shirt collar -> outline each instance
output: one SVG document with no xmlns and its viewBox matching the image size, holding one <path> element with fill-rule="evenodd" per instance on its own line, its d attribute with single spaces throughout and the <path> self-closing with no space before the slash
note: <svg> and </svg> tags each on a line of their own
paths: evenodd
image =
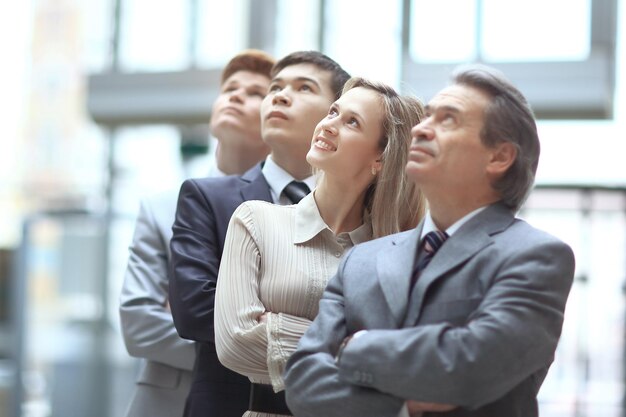
<svg viewBox="0 0 626 417">
<path fill-rule="evenodd" d="M 274 202 L 278 202 L 283 191 L 287 184 L 288 184 L 295 179 L 285 170 L 274 162 L 271 155 L 267 157 L 262 169 L 262 172 L 270 188 L 272 196 Z M 311 190 L 316 186 L 316 176 L 312 175 L 302 180 L 302 181 L 308 185 Z"/>
<path fill-rule="evenodd" d="M 295 221 L 296 227 L 294 239 L 294 244 L 300 244 L 310 240 L 325 230 L 332 234 L 332 231 L 322 218 L 314 197 L 314 191 L 303 198 L 296 206 Z M 337 236 L 337 240 L 344 246 L 342 242 L 348 243 L 349 247 L 372 239 L 372 228 L 367 215 L 366 220 L 361 226 L 350 232 L 341 233 Z M 345 242 L 348 238 L 349 242 Z"/>
<path fill-rule="evenodd" d="M 354 245 L 368 241 L 372 239 L 373 232 L 371 223 L 368 215 L 363 224 L 356 229 L 350 232 L 344 233 L 339 234 L 339 238 L 345 234 L 347 234 L 351 241 L 353 245 Z"/>
<path fill-rule="evenodd" d="M 445 230 L 448 236 L 452 236 L 460 227 L 489 206 L 483 206 L 467 214 L 458 220 Z M 421 234 L 420 240 L 428 233 L 432 231 L 438 230 L 431 216 L 430 211 L 428 211 L 424 219 L 424 223 Z"/>
</svg>

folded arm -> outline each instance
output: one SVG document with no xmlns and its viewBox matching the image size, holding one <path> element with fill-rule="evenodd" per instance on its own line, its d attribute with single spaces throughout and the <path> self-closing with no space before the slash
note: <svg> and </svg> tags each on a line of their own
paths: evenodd
<svg viewBox="0 0 626 417">
<path fill-rule="evenodd" d="M 573 254 L 566 245 L 552 241 L 525 251 L 521 251 L 506 259 L 479 306 L 464 326 L 454 326 L 446 322 L 393 330 L 372 330 L 347 345 L 342 354 L 339 373 L 341 380 L 362 386 L 376 389 L 402 398 L 452 404 L 472 408 L 478 407 L 499 398 L 533 373 L 551 364 L 561 329 L 565 304 L 573 276 L 574 268 Z M 361 380 L 355 376 L 363 373 L 373 375 L 371 379 Z"/>
<path fill-rule="evenodd" d="M 374 415 L 380 417 L 396 417 L 404 405 L 403 399 L 339 379 L 335 357 L 344 338 L 348 336 L 344 316 L 344 303 L 342 281 L 342 270 L 349 255 L 341 263 L 338 274 L 331 279 L 320 302 L 319 314 L 301 340 L 298 348 L 288 361 L 285 376 L 287 402 L 294 415 L 305 417 L 360 417 L 366 415 Z M 359 378 L 363 375 L 354 375 Z"/>
<path fill-rule="evenodd" d="M 295 349 L 298 341 L 311 322 L 307 319 L 287 314 L 268 312 L 260 298 L 261 267 L 260 262 L 262 243 L 255 228 L 254 215 L 245 202 L 234 213 L 227 232 L 217 288 L 215 317 L 216 345 L 219 359 L 226 366 L 235 371 L 248 376 L 269 376 L 276 391 L 283 389 L 282 373 L 287 359 Z"/>
</svg>

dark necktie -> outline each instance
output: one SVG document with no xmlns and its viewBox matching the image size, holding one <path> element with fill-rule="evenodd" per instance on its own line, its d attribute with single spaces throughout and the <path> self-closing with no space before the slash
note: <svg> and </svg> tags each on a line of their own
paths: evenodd
<svg viewBox="0 0 626 417">
<path fill-rule="evenodd" d="M 426 234 L 422 240 L 421 245 L 421 250 L 424 252 L 422 256 L 418 257 L 418 263 L 414 270 L 411 280 L 410 290 L 411 292 L 421 272 L 425 268 L 448 237 L 447 233 L 438 230 L 434 230 Z"/>
<path fill-rule="evenodd" d="M 296 204 L 305 196 L 310 193 L 310 190 L 306 183 L 294 180 L 287 185 L 284 189 L 283 192 L 288 199 L 293 203 Z"/>
</svg>

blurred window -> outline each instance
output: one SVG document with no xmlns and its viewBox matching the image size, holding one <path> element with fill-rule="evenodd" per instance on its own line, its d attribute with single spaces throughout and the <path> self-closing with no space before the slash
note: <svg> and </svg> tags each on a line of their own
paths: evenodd
<svg viewBox="0 0 626 417">
<path fill-rule="evenodd" d="M 411 10 L 411 22 L 416 22 L 411 35 L 410 50 L 412 59 L 418 62 L 460 62 L 478 60 L 490 62 L 549 61 L 564 60 L 582 61 L 588 58 L 590 50 L 591 16 L 591 0 L 555 0 L 547 2 L 542 0 L 441 0 L 435 2 L 428 0 L 414 0 Z M 453 31 L 442 31 L 442 24 L 447 28 L 454 28 Z"/>
<path fill-rule="evenodd" d="M 500 68 L 513 83 L 526 95 L 539 118 L 589 119 L 612 118 L 615 80 L 615 51 L 617 0 L 592 1 L 588 0 L 440 0 L 436 2 L 423 0 L 404 0 L 404 6 L 405 58 L 403 64 L 403 81 L 417 90 L 426 101 L 446 84 L 451 70 L 459 63 L 480 62 Z"/>
<path fill-rule="evenodd" d="M 170 71 L 183 69 L 187 67 L 192 59 L 189 49 L 184 47 L 189 41 L 189 30 L 190 2 L 177 0 L 122 0 L 122 6 L 120 28 L 119 61 L 120 70 L 129 72 L 144 71 Z"/>
<path fill-rule="evenodd" d="M 325 9 L 323 36 L 324 51 L 332 57 L 337 57 L 343 67 L 353 75 L 363 76 L 383 81 L 397 87 L 399 78 L 398 70 L 402 52 L 400 39 L 402 26 L 401 13 L 403 4 L 399 1 L 387 1 L 382 8 L 380 2 L 372 0 L 355 1 L 351 0 L 326 0 Z"/>
<path fill-rule="evenodd" d="M 247 48 L 249 33 L 249 0 L 231 0 L 227 2 L 220 0 L 197 0 L 196 20 L 197 24 L 196 31 L 194 35 L 197 39 L 197 48 L 195 52 L 198 66 L 202 68 L 212 68 L 224 66 L 228 60 L 243 49 Z M 178 0 L 177 4 L 185 3 Z"/>
<path fill-rule="evenodd" d="M 319 42 L 320 24 L 320 0 L 301 0 L 297 1 L 289 0 L 277 0 L 276 29 L 276 57 L 279 58 L 297 50 L 316 50 L 320 48 Z M 305 15 L 307 18 L 300 18 Z"/>
</svg>

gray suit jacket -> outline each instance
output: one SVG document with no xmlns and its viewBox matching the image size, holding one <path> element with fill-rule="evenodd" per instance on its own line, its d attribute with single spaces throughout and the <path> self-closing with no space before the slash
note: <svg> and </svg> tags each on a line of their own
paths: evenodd
<svg viewBox="0 0 626 417">
<path fill-rule="evenodd" d="M 143 359 L 137 381 L 136 389 L 127 412 L 127 417 L 165 417 L 182 416 L 186 397 L 189 392 L 192 378 L 191 371 L 195 358 L 194 343 L 179 337 L 174 325 L 171 313 L 166 306 L 168 302 L 168 267 L 170 256 L 169 242 L 172 235 L 171 227 L 175 217 L 178 189 L 154 196 L 143 201 L 138 215 L 120 300 L 120 310 L 121 326 L 127 350 L 133 356 Z"/>
<path fill-rule="evenodd" d="M 496 203 L 472 218 L 448 239 L 419 278 L 409 300 L 408 289 L 422 224 L 417 229 L 358 245 L 343 260 L 336 275 L 330 282 L 320 303 L 319 314 L 288 363 L 286 373 L 287 401 L 295 416 L 358 416 L 395 417 L 406 399 L 458 405 L 455 411 L 431 415 L 456 416 L 531 417 L 538 415 L 536 395 L 552 361 L 562 327 L 564 309 L 574 274 L 574 255 L 566 244 L 518 219 L 504 206 Z M 363 329 L 370 331 L 348 342 L 336 365 L 335 358 L 343 338 Z"/>
</svg>

